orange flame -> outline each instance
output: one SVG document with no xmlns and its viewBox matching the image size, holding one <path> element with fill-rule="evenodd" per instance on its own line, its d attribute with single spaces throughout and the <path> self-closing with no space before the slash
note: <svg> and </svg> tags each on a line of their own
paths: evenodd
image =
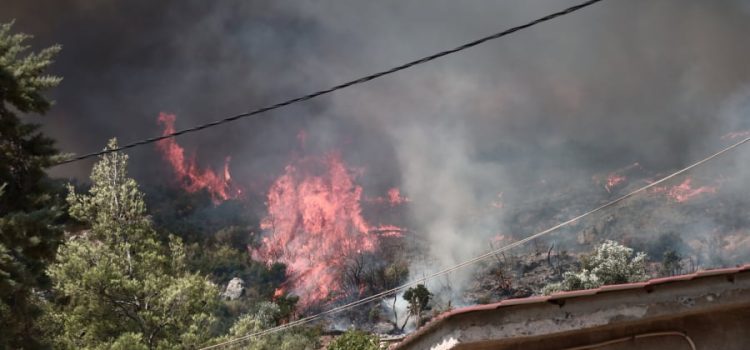
<svg viewBox="0 0 750 350">
<path fill-rule="evenodd" d="M 666 186 L 659 186 L 652 189 L 652 192 L 657 193 L 664 193 L 669 198 L 679 203 L 684 203 L 701 194 L 716 193 L 718 187 L 712 186 L 702 186 L 695 188 L 692 187 L 692 178 L 686 178 L 681 184 L 670 187 Z"/>
<path fill-rule="evenodd" d="M 252 258 L 266 263 L 281 262 L 287 265 L 288 281 L 284 288 L 300 297 L 299 304 L 303 309 L 332 299 L 342 292 L 339 280 L 350 257 L 377 249 L 379 232 L 388 237 L 398 231 L 396 227 L 373 228 L 363 219 L 361 206 L 362 188 L 354 182 L 356 173 L 346 166 L 339 155 L 334 153 L 323 157 L 305 157 L 287 165 L 283 174 L 276 179 L 268 192 L 267 199 L 268 215 L 262 220 L 261 227 L 269 234 L 262 239 L 262 246 L 252 252 Z"/>
<path fill-rule="evenodd" d="M 623 175 L 615 174 L 614 173 L 609 175 L 608 176 L 606 180 L 605 188 L 607 192 L 611 192 L 611 190 L 619 185 L 624 183 L 627 179 L 627 177 Z"/>
<path fill-rule="evenodd" d="M 404 233 L 408 231 L 400 227 L 392 225 L 382 225 L 375 228 L 369 230 L 370 233 L 376 233 L 380 235 L 380 237 L 402 237 Z"/>
<path fill-rule="evenodd" d="M 402 196 L 399 189 L 397 188 L 392 188 L 388 190 L 388 201 L 392 207 L 393 206 L 394 206 L 402 204 L 410 201 L 410 199 Z"/>
<path fill-rule="evenodd" d="M 625 174 L 631 172 L 635 169 L 641 169 L 640 163 L 636 162 L 625 167 L 612 172 L 608 174 L 606 178 L 602 182 L 600 177 L 596 176 L 594 178 L 595 181 L 600 184 L 603 182 L 603 186 L 606 191 L 610 193 L 615 189 L 619 187 L 627 184 L 628 178 Z"/>
<path fill-rule="evenodd" d="M 209 169 L 202 169 L 198 166 L 194 156 L 189 159 L 185 159 L 184 149 L 178 144 L 174 138 L 167 138 L 156 143 L 156 147 L 161 153 L 163 157 L 171 166 L 174 171 L 181 186 L 186 191 L 192 193 L 202 190 L 206 190 L 210 195 L 215 204 L 231 198 L 237 198 L 241 193 L 241 189 L 234 187 L 231 183 L 231 177 L 229 169 L 230 158 L 226 157 L 222 174 L 220 175 Z M 167 135 L 175 132 L 174 124 L 176 116 L 172 114 L 160 113 L 157 121 L 164 126 L 163 135 Z"/>
<path fill-rule="evenodd" d="M 407 203 L 412 200 L 402 195 L 399 189 L 394 187 L 389 189 L 386 197 L 382 197 L 382 196 L 366 198 L 364 199 L 366 202 L 378 204 L 387 204 L 392 207 L 398 206 Z"/>
</svg>

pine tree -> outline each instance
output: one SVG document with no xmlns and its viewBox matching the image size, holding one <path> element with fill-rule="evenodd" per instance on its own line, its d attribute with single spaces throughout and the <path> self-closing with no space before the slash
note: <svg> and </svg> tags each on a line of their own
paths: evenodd
<svg viewBox="0 0 750 350">
<path fill-rule="evenodd" d="M 41 312 L 37 302 L 37 294 L 48 286 L 48 280 L 44 272 L 48 263 L 52 261 L 62 235 L 60 228 L 55 223 L 59 212 L 53 186 L 45 174 L 45 168 L 49 167 L 58 155 L 52 140 L 41 134 L 38 125 L 25 122 L 20 117 L 29 114 L 44 114 L 52 104 L 42 94 L 46 89 L 56 86 L 61 78 L 43 74 L 61 47 L 54 46 L 35 53 L 27 53 L 29 35 L 11 33 L 13 22 L 0 25 L 0 186 L 2 190 L 0 197 L 0 348 L 18 348 L 29 349 L 42 347 L 39 341 L 42 336 L 36 321 Z"/>
<path fill-rule="evenodd" d="M 94 166 L 91 177 L 92 186 L 88 194 L 77 194 L 71 186 L 68 198 L 70 215 L 88 226 L 89 230 L 61 246 L 58 253 L 58 263 L 51 266 L 49 270 L 56 289 L 66 302 L 54 308 L 52 320 L 59 332 L 55 338 L 55 347 L 66 349 L 95 349 L 113 347 L 156 349 L 186 348 L 195 347 L 208 340 L 214 328 L 219 300 L 219 289 L 205 277 L 189 272 L 186 266 L 185 249 L 180 239 L 170 235 L 168 246 L 160 242 L 147 213 L 142 194 L 134 180 L 127 175 L 127 155 L 117 152 L 104 155 Z M 117 147 L 113 139 L 108 145 L 109 149 Z"/>
</svg>

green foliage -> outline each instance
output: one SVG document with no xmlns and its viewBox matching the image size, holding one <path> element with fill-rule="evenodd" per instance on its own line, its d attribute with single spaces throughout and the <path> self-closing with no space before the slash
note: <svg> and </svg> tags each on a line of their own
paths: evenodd
<svg viewBox="0 0 750 350">
<path fill-rule="evenodd" d="M 676 275 L 681 273 L 682 269 L 682 258 L 675 250 L 669 249 L 663 253 L 661 273 L 665 276 L 671 276 Z"/>
<path fill-rule="evenodd" d="M 2 96 L 4 104 L 10 104 L 23 113 L 33 112 L 38 113 L 44 113 L 52 104 L 41 94 L 45 90 L 58 85 L 62 79 L 58 77 L 44 74 L 44 72 L 52 62 L 52 58 L 59 52 L 60 46 L 49 47 L 37 53 L 31 53 L 21 57 L 30 47 L 24 43 L 32 36 L 21 33 L 11 34 L 13 22 L 0 25 L 0 68 L 0 84 L 2 88 Z M 7 111 L 4 105 L 2 110 Z"/>
<path fill-rule="evenodd" d="M 429 302 L 433 295 L 423 284 L 419 284 L 415 287 L 412 287 L 406 290 L 403 295 L 403 299 L 409 303 L 408 307 L 410 315 L 415 316 L 416 326 L 418 328 L 421 322 L 421 317 L 422 311 L 427 310 Z"/>
<path fill-rule="evenodd" d="M 410 309 L 415 310 L 425 310 L 427 307 L 431 297 L 432 293 L 422 284 L 418 284 L 416 287 L 412 287 L 406 290 L 403 295 L 403 299 L 410 303 Z"/>
<path fill-rule="evenodd" d="M 299 298 L 298 296 L 290 295 L 285 294 L 276 298 L 275 302 L 279 305 L 279 319 L 286 321 L 290 320 L 294 315 Z"/>
<path fill-rule="evenodd" d="M 72 188 L 68 198 L 71 216 L 89 226 L 90 230 L 60 247 L 57 262 L 48 269 L 63 303 L 55 307 L 52 322 L 59 331 L 54 338 L 56 348 L 69 349 L 96 349 L 108 347 L 162 349 L 194 347 L 208 340 L 216 322 L 215 314 L 219 303 L 219 289 L 204 277 L 188 271 L 184 243 L 178 238 L 170 235 L 167 246 L 159 241 L 147 215 L 143 197 L 135 181 L 127 176 L 127 156 L 118 152 L 103 155 L 94 167 L 91 175 L 92 187 L 87 194 L 77 194 Z M 117 146 L 113 139 L 108 145 L 109 150 Z"/>
<path fill-rule="evenodd" d="M 248 339 L 244 341 L 231 344 L 228 348 L 232 349 L 255 350 L 312 350 L 318 348 L 318 341 L 319 333 L 317 329 L 297 327 L 293 329 L 270 334 L 255 338 Z M 282 308 L 277 304 L 270 302 L 261 302 L 255 306 L 254 311 L 241 316 L 232 327 L 227 335 L 223 337 L 215 339 L 212 344 L 235 339 L 240 337 L 259 332 L 277 325 L 282 316 L 283 312 Z"/>
<path fill-rule="evenodd" d="M 51 104 L 43 95 L 44 91 L 59 84 L 60 78 L 43 74 L 60 48 L 56 46 L 48 48 L 36 53 L 27 53 L 29 35 L 11 33 L 13 23 L 0 24 L 0 184 L 3 193 L 0 197 L 0 348 L 24 348 L 28 349 L 40 347 L 41 329 L 35 324 L 42 311 L 33 293 L 48 288 L 48 280 L 44 272 L 47 266 L 54 258 L 55 251 L 62 238 L 62 232 L 57 224 L 60 200 L 55 194 L 56 190 L 45 174 L 45 168 L 54 162 L 57 156 L 53 141 L 40 133 L 38 125 L 23 122 L 16 113 L 34 113 L 41 114 L 47 111 Z"/>
<path fill-rule="evenodd" d="M 383 269 L 383 281 L 381 290 L 385 290 L 392 289 L 400 285 L 408 276 L 409 273 L 407 261 L 399 260 L 390 264 Z M 398 327 L 399 319 L 396 304 L 398 295 L 394 293 L 391 309 L 393 313 L 393 322 L 395 327 Z M 408 320 L 408 314 L 404 321 L 402 330 Z"/>
<path fill-rule="evenodd" d="M 236 276 L 242 279 L 248 284 L 247 294 L 252 297 L 267 299 L 273 296 L 274 291 L 286 278 L 286 265 L 279 263 L 269 266 L 252 260 L 247 253 L 250 237 L 247 229 L 235 226 L 231 226 L 220 230 L 200 243 L 189 244 L 187 248 L 190 269 L 211 275 L 214 281 L 223 285 Z"/>
<path fill-rule="evenodd" d="M 275 291 L 286 279 L 286 266 L 280 263 L 269 266 L 251 259 L 247 251 L 257 236 L 250 233 L 251 227 L 257 227 L 258 219 L 248 213 L 262 211 L 250 209 L 254 202 L 248 203 L 244 201 L 227 201 L 215 206 L 208 194 L 204 192 L 191 193 L 167 187 L 150 188 L 147 202 L 154 226 L 159 233 L 160 240 L 166 241 L 170 232 L 175 232 L 185 241 L 186 263 L 190 271 L 204 275 L 208 275 L 213 282 L 220 286 L 225 286 L 232 278 L 239 278 L 245 282 L 245 289 L 242 296 L 235 300 L 222 300 L 217 316 L 218 321 L 215 329 L 219 335 L 226 333 L 240 317 L 249 313 L 259 300 L 271 300 Z M 275 300 L 282 308 L 283 319 L 289 319 L 293 313 L 296 300 L 283 298 Z"/>
<path fill-rule="evenodd" d="M 172 186 L 149 187 L 145 192 L 149 194 L 147 204 L 155 226 L 160 230 L 179 233 L 185 242 L 189 244 L 195 243 L 202 244 L 207 241 L 212 242 L 227 242 L 225 237 L 220 237 L 220 232 L 229 229 L 242 229 L 242 235 L 234 235 L 235 241 L 230 243 L 246 253 L 246 246 L 250 241 L 249 227 L 255 227 L 259 224 L 259 220 L 253 213 L 262 212 L 264 208 L 254 208 L 252 203 L 236 200 L 229 200 L 216 205 L 206 191 L 191 193 Z"/>
<path fill-rule="evenodd" d="M 566 272 L 563 276 L 563 282 L 546 285 L 542 291 L 546 295 L 554 292 L 596 288 L 603 285 L 636 282 L 646 279 L 646 254 L 641 252 L 634 255 L 634 250 L 613 241 L 607 241 L 597 247 L 593 255 L 587 256 L 582 259 L 582 269 L 578 272 Z"/>
<path fill-rule="evenodd" d="M 349 330 L 342 335 L 334 339 L 329 345 L 328 350 L 378 350 L 380 349 L 378 336 L 369 334 L 358 330 Z"/>
<path fill-rule="evenodd" d="M 638 245 L 633 246 L 633 248 L 646 252 L 650 257 L 662 257 L 669 251 L 685 251 L 691 248 L 685 243 L 680 235 L 674 232 L 667 232 L 669 233 L 662 234 L 655 240 L 650 240 L 642 242 Z"/>
<path fill-rule="evenodd" d="M 400 285 L 407 278 L 409 274 L 408 263 L 405 261 L 396 261 L 386 267 L 383 274 L 384 276 L 383 289 L 391 289 L 396 287 Z"/>
<path fill-rule="evenodd" d="M 203 242 L 190 244 L 187 249 L 188 251 L 189 263 L 191 270 L 203 273 L 210 274 L 217 283 L 224 284 L 235 277 L 239 277 L 244 280 L 252 274 L 247 249 L 244 247 L 236 247 L 232 243 L 217 239 L 208 239 Z M 248 235 L 247 231 L 237 227 L 231 227 L 222 230 L 217 233 L 215 237 L 235 235 Z"/>
<path fill-rule="evenodd" d="M 144 343 L 142 334 L 136 333 L 124 333 L 117 338 L 111 345 L 108 350 L 148 350 L 148 347 Z"/>
</svg>

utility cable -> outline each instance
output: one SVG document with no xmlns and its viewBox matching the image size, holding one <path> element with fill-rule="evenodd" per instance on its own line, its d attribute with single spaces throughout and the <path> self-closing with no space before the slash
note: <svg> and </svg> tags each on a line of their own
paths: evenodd
<svg viewBox="0 0 750 350">
<path fill-rule="evenodd" d="M 680 337 L 685 340 L 685 341 L 691 350 L 697 350 L 695 343 L 690 336 L 685 333 L 676 331 L 666 331 L 664 332 L 658 332 L 644 333 L 612 340 L 589 345 L 563 349 L 564 350 L 587 350 L 605 347 L 606 346 L 622 343 L 629 341 L 635 341 L 642 339 L 656 337 Z"/>
<path fill-rule="evenodd" d="M 110 153 L 124 150 L 195 132 L 216 126 L 281 108 L 286 106 L 313 99 L 343 89 L 379 78 L 461 51 L 477 46 L 491 40 L 497 39 L 513 33 L 579 10 L 594 4 L 603 0 L 590 0 L 532 21 L 467 43 L 454 48 L 443 51 L 382 71 L 299 97 L 291 99 L 244 113 L 163 135 L 149 138 L 127 144 L 116 148 L 103 150 L 69 158 L 58 162 L 51 166 L 56 166 L 67 164 Z"/>
<path fill-rule="evenodd" d="M 417 284 L 424 283 L 428 280 L 450 273 L 519 246 L 564 227 L 593 214 L 613 206 L 689 171 L 705 163 L 721 156 L 733 150 L 750 141 L 750 136 L 709 156 L 688 166 L 604 204 L 556 225 L 527 237 L 453 266 L 399 286 L 350 303 L 333 308 L 315 315 L 310 316 L 275 327 L 260 331 L 202 348 L 200 350 L 211 349 L 278 332 L 300 325 L 312 322 L 325 316 L 337 313 L 397 293 Z"/>
</svg>

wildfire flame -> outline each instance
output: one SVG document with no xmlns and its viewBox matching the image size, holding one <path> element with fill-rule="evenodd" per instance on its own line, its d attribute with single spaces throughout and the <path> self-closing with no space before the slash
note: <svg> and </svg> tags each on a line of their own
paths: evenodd
<svg viewBox="0 0 750 350">
<path fill-rule="evenodd" d="M 178 144 L 174 138 L 169 138 L 157 142 L 156 146 L 164 158 L 170 165 L 175 173 L 182 188 L 186 191 L 192 193 L 202 190 L 206 190 L 210 195 L 215 204 L 216 203 L 240 196 L 242 192 L 240 188 L 233 186 L 229 169 L 230 157 L 226 157 L 224 164 L 223 171 L 219 174 L 210 169 L 202 169 L 198 166 L 194 155 L 189 159 L 185 157 L 183 148 Z M 174 124 L 177 117 L 172 114 L 160 113 L 158 121 L 164 128 L 162 135 L 170 134 L 175 132 Z"/>
<path fill-rule="evenodd" d="M 260 248 L 252 252 L 252 258 L 266 263 L 281 262 L 287 265 L 288 280 L 286 285 L 276 293 L 281 294 L 288 291 L 300 297 L 299 305 L 303 308 L 322 303 L 341 294 L 340 277 L 350 258 L 358 254 L 376 250 L 379 236 L 391 236 L 404 231 L 394 226 L 373 227 L 364 220 L 360 203 L 362 196 L 362 188 L 354 182 L 356 173 L 346 166 L 339 154 L 333 153 L 322 157 L 303 157 L 286 166 L 284 173 L 275 180 L 267 194 L 267 216 L 262 220 L 261 227 L 267 234 L 263 239 Z M 398 192 L 394 192 L 393 198 L 402 198 Z"/>
<path fill-rule="evenodd" d="M 381 204 L 387 204 L 392 207 L 398 206 L 407 203 L 411 201 L 409 198 L 402 195 L 399 189 L 394 187 L 389 189 L 386 197 L 375 197 L 365 198 L 366 201 L 370 203 Z"/>
<path fill-rule="evenodd" d="M 635 169 L 641 169 L 641 165 L 637 162 L 617 170 L 613 172 L 609 173 L 603 182 L 604 189 L 609 193 L 611 193 L 615 189 L 626 184 L 628 180 L 628 178 L 625 174 L 630 172 Z M 595 181 L 600 184 L 602 183 L 601 178 L 594 177 Z"/>
<path fill-rule="evenodd" d="M 607 178 L 605 186 L 606 191 L 610 193 L 612 189 L 619 185 L 624 183 L 627 179 L 627 177 L 623 175 L 614 174 L 610 174 Z"/>
<path fill-rule="evenodd" d="M 668 186 L 659 186 L 654 188 L 651 192 L 658 193 L 664 193 L 669 198 L 679 203 L 684 203 L 702 194 L 712 193 L 716 193 L 718 187 L 712 186 L 702 186 L 695 188 L 692 185 L 692 178 L 686 178 L 681 184 L 670 187 Z"/>
<path fill-rule="evenodd" d="M 410 199 L 402 196 L 399 189 L 397 188 L 392 188 L 388 190 L 388 201 L 391 206 L 401 205 L 402 204 L 410 201 Z"/>
</svg>

